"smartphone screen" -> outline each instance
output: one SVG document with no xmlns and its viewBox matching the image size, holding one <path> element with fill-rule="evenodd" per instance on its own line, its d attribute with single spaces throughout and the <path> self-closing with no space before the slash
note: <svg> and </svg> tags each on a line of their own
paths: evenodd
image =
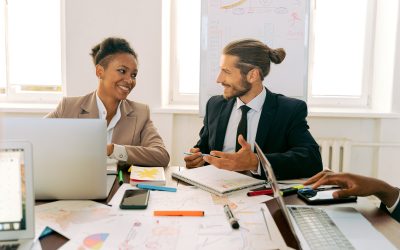
<svg viewBox="0 0 400 250">
<path fill-rule="evenodd" d="M 308 188 L 303 188 L 305 189 L 300 189 L 298 192 L 298 196 L 303 199 L 306 203 L 311 204 L 331 204 L 336 203 L 353 202 L 357 200 L 357 197 L 353 196 L 341 198 L 333 198 L 333 192 L 337 191 L 339 189 L 323 190 L 315 190 Z"/>
<path fill-rule="evenodd" d="M 137 190 L 126 190 L 120 204 L 120 208 L 123 209 L 144 209 L 146 208 L 148 204 L 149 194 L 149 190 L 143 190 L 139 189 Z"/>
</svg>

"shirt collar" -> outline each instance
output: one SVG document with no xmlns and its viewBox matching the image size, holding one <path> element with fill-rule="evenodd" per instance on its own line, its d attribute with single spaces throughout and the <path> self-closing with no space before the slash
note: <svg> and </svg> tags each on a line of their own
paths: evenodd
<svg viewBox="0 0 400 250">
<path fill-rule="evenodd" d="M 249 103 L 245 104 L 241 101 L 239 97 L 236 98 L 236 109 L 239 109 L 242 105 L 246 105 L 257 112 L 259 112 L 261 111 L 266 98 L 266 91 L 264 87 L 263 88 L 263 89 L 256 97 L 252 99 Z"/>
<path fill-rule="evenodd" d="M 96 99 L 97 105 L 99 112 L 99 118 L 105 120 L 107 115 L 107 112 L 105 107 L 103 103 L 99 97 L 96 90 Z M 121 103 L 120 101 L 117 110 L 117 112 L 114 117 L 115 117 L 119 118 L 117 119 L 118 121 L 121 116 L 121 114 L 120 107 Z"/>
</svg>

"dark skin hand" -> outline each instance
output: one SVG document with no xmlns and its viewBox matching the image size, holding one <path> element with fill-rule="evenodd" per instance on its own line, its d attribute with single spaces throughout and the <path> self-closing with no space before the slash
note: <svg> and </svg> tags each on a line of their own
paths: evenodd
<svg viewBox="0 0 400 250">
<path fill-rule="evenodd" d="M 352 196 L 365 196 L 374 195 L 382 201 L 382 203 L 389 207 L 393 206 L 397 199 L 399 195 L 399 190 L 385 182 L 374 178 L 364 176 L 348 173 L 335 173 L 328 170 L 324 170 L 307 180 L 303 185 L 308 185 L 313 184 L 312 187 L 313 189 L 317 188 L 322 185 L 339 185 L 342 189 L 334 192 L 333 195 L 334 198 L 338 198 Z"/>
</svg>

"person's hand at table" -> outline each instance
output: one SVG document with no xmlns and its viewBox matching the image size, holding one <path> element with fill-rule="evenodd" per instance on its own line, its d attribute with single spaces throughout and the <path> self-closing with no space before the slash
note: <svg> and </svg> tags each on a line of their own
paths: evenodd
<svg viewBox="0 0 400 250">
<path fill-rule="evenodd" d="M 194 154 L 187 156 L 185 156 L 184 159 L 186 163 L 186 167 L 189 168 L 194 168 L 203 166 L 205 162 L 202 157 L 202 153 L 201 153 L 199 148 L 191 148 L 189 152 Z"/>
<path fill-rule="evenodd" d="M 238 140 L 239 144 L 243 147 L 239 151 L 234 153 L 230 153 L 218 151 L 211 151 L 209 156 L 203 156 L 203 160 L 219 168 L 234 171 L 240 171 L 251 170 L 256 171 L 258 167 L 258 163 L 259 161 L 255 153 L 251 149 L 251 145 L 244 139 L 242 135 L 239 135 Z"/>
<path fill-rule="evenodd" d="M 374 195 L 380 199 L 382 203 L 389 207 L 393 206 L 397 199 L 399 195 L 399 190 L 385 182 L 374 178 L 364 176 L 348 173 L 335 173 L 329 170 L 325 170 L 315 175 L 302 184 L 305 185 L 309 185 L 313 184 L 312 187 L 313 189 L 317 188 L 322 185 L 338 185 L 341 189 L 333 193 L 333 198 L 338 198 L 352 196 L 365 196 Z"/>
</svg>

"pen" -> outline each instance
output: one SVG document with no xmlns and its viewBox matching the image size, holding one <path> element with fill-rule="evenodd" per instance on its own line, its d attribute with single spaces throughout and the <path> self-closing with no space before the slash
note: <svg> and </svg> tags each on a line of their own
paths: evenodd
<svg viewBox="0 0 400 250">
<path fill-rule="evenodd" d="M 273 190 L 271 189 L 266 189 L 262 190 L 250 191 L 247 193 L 247 196 L 251 196 L 266 195 L 271 195 L 273 194 Z"/>
<path fill-rule="evenodd" d="M 287 196 L 292 194 L 296 194 L 298 190 L 304 188 L 304 186 L 302 185 L 298 185 L 284 189 L 281 190 L 280 193 L 282 196 Z"/>
<path fill-rule="evenodd" d="M 182 211 L 154 211 L 154 216 L 204 216 L 204 211 L 191 211 L 186 210 Z"/>
<path fill-rule="evenodd" d="M 221 158 L 218 156 L 207 154 L 202 153 L 201 155 L 202 157 L 205 156 L 210 156 L 218 158 Z M 184 155 L 192 155 L 196 153 L 187 152 L 183 152 Z"/>
<path fill-rule="evenodd" d="M 237 229 L 239 228 L 239 224 L 237 220 L 234 216 L 232 212 L 229 207 L 229 205 L 225 204 L 224 207 L 224 211 L 230 224 L 233 229 Z"/>
<path fill-rule="evenodd" d="M 123 177 L 122 170 L 119 170 L 118 175 L 119 181 L 119 185 L 122 185 L 124 182 Z"/>
<path fill-rule="evenodd" d="M 141 189 L 145 189 L 152 190 L 161 191 L 176 192 L 177 190 L 176 188 L 170 187 L 157 186 L 145 184 L 137 184 L 136 186 Z"/>
</svg>

